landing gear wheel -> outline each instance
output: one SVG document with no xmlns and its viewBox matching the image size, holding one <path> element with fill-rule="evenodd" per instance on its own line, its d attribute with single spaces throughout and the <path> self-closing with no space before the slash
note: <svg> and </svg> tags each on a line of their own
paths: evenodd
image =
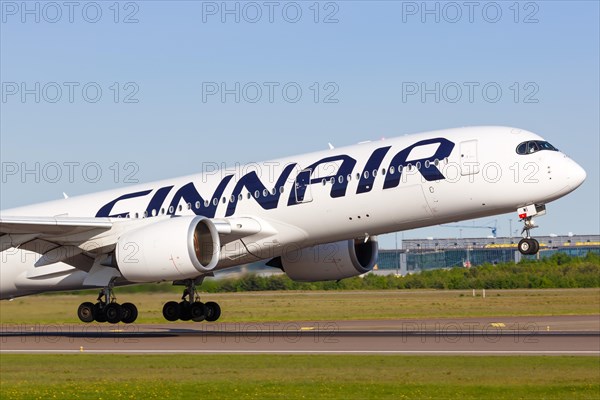
<svg viewBox="0 0 600 400">
<path fill-rule="evenodd" d="M 101 323 L 107 322 L 107 318 L 106 317 L 104 304 L 100 302 L 97 302 L 93 307 L 93 313 L 95 321 Z"/>
<path fill-rule="evenodd" d="M 117 303 L 111 303 L 106 306 L 104 311 L 105 311 L 107 322 L 112 323 L 110 324 L 115 324 L 119 323 L 122 319 L 123 313 L 121 306 Z"/>
<path fill-rule="evenodd" d="M 206 314 L 206 321 L 213 322 L 218 320 L 221 315 L 221 309 L 219 305 L 215 302 L 207 302 L 206 304 L 205 302 Z"/>
<path fill-rule="evenodd" d="M 176 301 L 171 301 L 166 303 L 163 307 L 163 317 L 168 321 L 172 321 L 170 322 L 177 321 L 179 318 L 179 305 Z"/>
<path fill-rule="evenodd" d="M 86 323 L 90 323 L 94 321 L 94 304 L 90 302 L 83 302 L 79 307 L 77 313 L 78 316 L 81 321 Z"/>
<path fill-rule="evenodd" d="M 537 254 L 539 250 L 540 246 L 538 241 L 535 239 L 530 239 L 530 240 L 532 244 L 531 248 L 532 247 L 530 255 L 531 254 Z"/>
<path fill-rule="evenodd" d="M 524 255 L 531 255 L 535 254 L 539 251 L 540 245 L 539 247 L 539 242 L 535 239 L 528 238 L 524 238 L 519 242 L 518 247 L 519 252 Z"/>
<path fill-rule="evenodd" d="M 183 301 L 179 303 L 179 318 L 183 321 L 188 321 L 192 319 L 191 310 L 191 304 L 187 301 Z"/>
<path fill-rule="evenodd" d="M 521 254 L 525 255 L 529 255 L 531 250 L 531 243 L 529 239 L 524 239 L 526 238 L 522 239 L 521 239 L 518 244 L 518 249 Z"/>
<path fill-rule="evenodd" d="M 130 303 L 123 303 L 121 306 L 122 311 L 122 315 L 121 322 L 128 324 L 132 323 L 136 320 L 138 316 L 138 312 L 137 308 L 134 304 Z"/>
<path fill-rule="evenodd" d="M 193 304 L 192 302 L 190 309 L 191 319 L 195 322 L 200 322 L 204 320 L 206 315 L 206 309 L 205 305 L 201 302 L 194 302 Z"/>
</svg>

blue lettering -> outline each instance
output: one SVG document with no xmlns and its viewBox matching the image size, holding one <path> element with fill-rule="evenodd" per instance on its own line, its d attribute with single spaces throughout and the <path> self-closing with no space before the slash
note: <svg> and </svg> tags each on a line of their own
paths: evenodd
<svg viewBox="0 0 600 400">
<path fill-rule="evenodd" d="M 112 215 L 109 215 L 113 208 L 115 204 L 122 200 L 145 196 L 152 192 L 152 190 L 148 190 L 142 191 L 123 195 L 101 207 L 99 211 L 97 212 L 96 217 L 126 217 L 129 213 L 124 213 Z"/>
<path fill-rule="evenodd" d="M 279 177 L 272 191 L 268 191 L 266 187 L 262 183 L 257 175 L 255 171 L 250 172 L 242 177 L 237 183 L 232 194 L 232 202 L 230 200 L 227 208 L 226 217 L 228 217 L 234 214 L 236 209 L 239 196 L 245 187 L 251 194 L 258 192 L 259 196 L 255 199 L 262 208 L 266 210 L 277 208 L 281 194 L 279 188 L 284 186 L 286 181 L 294 168 L 296 164 L 289 164 L 284 170 Z"/>
<path fill-rule="evenodd" d="M 372 172 L 378 170 L 385 156 L 388 152 L 391 146 L 376 149 L 367 162 L 363 172 L 360 179 L 358 187 L 357 194 L 369 192 L 372 190 L 375 177 Z"/>
<path fill-rule="evenodd" d="M 335 174 L 327 176 L 315 178 L 311 178 L 309 183 L 305 182 L 303 183 L 299 181 L 299 177 L 307 180 L 306 172 L 299 174 L 294 184 L 296 190 L 292 190 L 288 202 L 288 206 L 302 203 L 308 184 L 320 183 L 324 179 L 330 181 L 333 177 L 333 182 L 331 192 L 330 194 L 332 198 L 336 198 L 345 196 L 348 184 L 347 175 L 351 174 L 356 164 L 356 160 L 349 156 L 345 155 L 338 155 L 325 158 L 316 162 L 305 169 L 313 173 L 317 166 L 326 163 L 341 161 L 341 165 Z"/>
<path fill-rule="evenodd" d="M 193 212 L 197 215 L 201 215 L 210 218 L 214 218 L 215 216 L 218 205 L 218 199 L 220 199 L 222 195 L 233 176 L 234 175 L 227 175 L 220 183 L 213 195 L 213 198 L 206 202 L 196 189 L 193 183 L 191 182 L 181 187 L 175 194 L 170 204 L 169 209 L 173 208 L 175 210 L 182 199 L 186 202 L 191 204 Z"/>
<path fill-rule="evenodd" d="M 385 178 L 384 189 L 396 187 L 399 185 L 402 171 L 406 165 L 411 164 L 413 165 L 419 162 L 423 165 L 419 171 L 427 181 L 433 181 L 446 179 L 435 165 L 436 160 L 440 161 L 450 156 L 455 144 L 444 138 L 436 138 L 434 139 L 429 139 L 418 142 L 406 148 L 395 155 L 390 164 L 390 168 L 394 167 L 397 170 L 395 174 L 387 173 Z M 412 160 L 406 160 L 413 149 L 422 146 L 430 145 L 438 142 L 439 145 L 435 153 L 431 157 Z"/>
</svg>

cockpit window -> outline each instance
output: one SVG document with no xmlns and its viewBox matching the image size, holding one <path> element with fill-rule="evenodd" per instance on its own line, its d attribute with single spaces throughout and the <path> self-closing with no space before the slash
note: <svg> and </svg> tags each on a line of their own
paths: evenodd
<svg viewBox="0 0 600 400">
<path fill-rule="evenodd" d="M 531 154 L 542 150 L 559 151 L 559 150 L 546 141 L 528 141 L 522 143 L 517 146 L 516 150 L 517 154 L 523 154 L 521 155 Z"/>
</svg>

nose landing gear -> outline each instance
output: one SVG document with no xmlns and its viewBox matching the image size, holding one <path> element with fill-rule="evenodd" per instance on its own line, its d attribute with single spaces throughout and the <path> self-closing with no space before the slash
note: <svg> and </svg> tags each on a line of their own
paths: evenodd
<svg viewBox="0 0 600 400">
<path fill-rule="evenodd" d="M 524 224 L 521 234 L 525 237 L 519 241 L 518 246 L 519 252 L 524 255 L 530 255 L 537 254 L 540 248 L 539 242 L 535 239 L 531 238 L 530 231 L 533 229 L 538 227 L 533 220 L 533 216 L 538 215 L 544 215 L 546 211 L 545 205 L 534 205 L 536 204 L 518 209 L 519 217 Z"/>
</svg>

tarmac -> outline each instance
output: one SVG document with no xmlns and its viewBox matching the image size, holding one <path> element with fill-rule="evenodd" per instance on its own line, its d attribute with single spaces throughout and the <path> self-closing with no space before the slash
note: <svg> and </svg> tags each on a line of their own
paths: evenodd
<svg viewBox="0 0 600 400">
<path fill-rule="evenodd" d="M 6 324 L 0 328 L 0 354 L 18 353 L 53 354 L 85 353 L 94 354 L 353 354 L 408 355 L 561 355 L 600 356 L 600 315 L 583 316 L 542 316 L 415 320 L 304 321 L 264 323 L 222 323 L 218 322 L 114 325 L 106 324 Z"/>
</svg>

